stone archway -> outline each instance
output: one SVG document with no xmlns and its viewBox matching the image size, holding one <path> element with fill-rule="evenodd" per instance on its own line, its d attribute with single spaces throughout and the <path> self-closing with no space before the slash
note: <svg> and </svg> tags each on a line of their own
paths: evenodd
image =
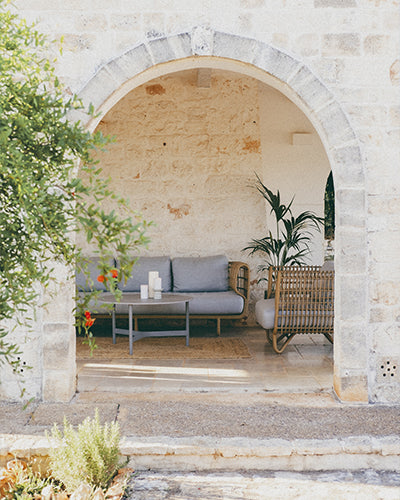
<svg viewBox="0 0 400 500">
<path fill-rule="evenodd" d="M 192 31 L 148 41 L 135 47 L 106 64 L 96 73 L 79 94 L 85 104 L 92 103 L 98 113 L 105 114 L 117 102 L 132 89 L 158 76 L 185 69 L 207 67 L 231 70 L 251 76 L 277 89 L 284 94 L 301 109 L 317 130 L 328 156 L 335 181 L 336 205 L 336 264 L 334 372 L 334 389 L 341 400 L 368 402 L 368 380 L 367 289 L 366 210 L 365 182 L 361 154 L 357 138 L 340 104 L 329 90 L 302 61 L 263 42 L 217 31 L 208 28 L 196 27 Z M 87 127 L 92 130 L 97 126 L 100 116 L 87 123 Z M 78 113 L 70 118 L 85 121 L 87 117 Z"/>
</svg>

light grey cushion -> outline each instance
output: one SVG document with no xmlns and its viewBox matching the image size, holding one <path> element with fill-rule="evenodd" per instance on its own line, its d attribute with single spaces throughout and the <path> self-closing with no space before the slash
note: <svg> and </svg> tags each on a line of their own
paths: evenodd
<svg viewBox="0 0 400 500">
<path fill-rule="evenodd" d="M 158 271 L 159 275 L 162 280 L 162 287 L 164 292 L 171 291 L 172 280 L 171 277 L 171 261 L 169 256 L 160 256 L 158 257 L 140 257 L 136 263 L 134 264 L 131 276 L 125 285 L 121 284 L 121 289 L 126 292 L 140 292 L 140 284 L 148 284 L 148 273 L 151 271 Z"/>
<path fill-rule="evenodd" d="M 190 314 L 210 314 L 221 315 L 240 314 L 243 312 L 244 304 L 244 299 L 231 289 L 230 291 L 220 292 L 193 293 L 189 294 L 194 298 L 189 303 L 189 308 Z"/>
<path fill-rule="evenodd" d="M 183 257 L 172 259 L 173 287 L 173 292 L 217 292 L 228 291 L 229 287 L 228 266 L 228 260 L 226 256 L 222 255 L 203 257 L 196 258 L 194 257 Z"/>
<path fill-rule="evenodd" d="M 275 299 L 273 298 L 271 299 L 263 299 L 256 302 L 255 309 L 256 321 L 265 329 L 274 329 L 275 313 Z"/>
<path fill-rule="evenodd" d="M 192 299 L 189 303 L 189 314 L 220 315 L 241 314 L 244 307 L 244 299 L 233 290 L 225 292 L 189 293 Z M 185 310 L 184 302 L 179 304 L 154 306 L 144 306 L 140 305 L 133 308 L 133 312 L 137 314 L 172 315 L 180 314 L 184 314 Z M 120 314 L 128 314 L 128 305 L 116 304 L 116 312 Z"/>
<path fill-rule="evenodd" d="M 89 291 L 93 290 L 106 291 L 105 285 L 97 280 L 97 277 L 101 274 L 101 270 L 99 269 L 100 257 L 89 257 L 90 261 L 88 264 L 89 280 L 87 280 L 86 274 L 82 272 L 76 273 L 76 284 L 78 288 L 78 291 Z M 111 268 L 116 266 L 114 259 L 110 259 L 109 264 Z"/>
</svg>

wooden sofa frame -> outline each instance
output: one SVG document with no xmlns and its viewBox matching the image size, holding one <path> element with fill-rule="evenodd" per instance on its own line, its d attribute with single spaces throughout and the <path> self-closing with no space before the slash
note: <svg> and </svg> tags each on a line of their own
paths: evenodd
<svg viewBox="0 0 400 500">
<path fill-rule="evenodd" d="M 266 330 L 268 339 L 271 343 L 275 352 L 282 353 L 296 334 L 322 334 L 333 344 L 334 318 L 334 271 L 326 271 L 317 266 L 296 267 L 292 266 L 269 267 L 267 298 L 275 297 L 275 310 L 274 329 Z"/>
<path fill-rule="evenodd" d="M 190 319 L 216 319 L 217 335 L 219 336 L 221 332 L 221 319 L 234 320 L 240 320 L 244 321 L 248 316 L 249 294 L 250 283 L 249 278 L 249 268 L 247 264 L 237 261 L 230 261 L 228 265 L 229 275 L 229 288 L 244 298 L 244 305 L 242 313 L 238 314 L 190 314 Z M 184 317 L 184 315 L 148 314 L 134 314 L 134 329 L 139 331 L 138 322 L 141 319 L 179 319 Z M 126 317 L 126 314 L 116 314 L 116 318 L 121 318 Z M 108 315 L 102 314 L 95 314 L 96 317 L 108 317 Z M 186 295 L 190 295 L 189 291 Z"/>
</svg>

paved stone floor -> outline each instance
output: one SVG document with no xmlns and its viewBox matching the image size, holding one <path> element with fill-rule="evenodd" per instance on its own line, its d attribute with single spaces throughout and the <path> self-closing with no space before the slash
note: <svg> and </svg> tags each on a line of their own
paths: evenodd
<svg viewBox="0 0 400 500">
<path fill-rule="evenodd" d="M 222 336 L 242 338 L 247 346 L 252 358 L 233 360 L 165 360 L 111 359 L 99 361 L 90 360 L 78 361 L 78 393 L 108 392 L 121 394 L 158 392 L 164 394 L 168 392 L 212 392 L 216 393 L 265 392 L 317 393 L 332 390 L 333 378 L 333 349 L 323 335 L 298 335 L 281 355 L 275 354 L 266 339 L 265 332 L 259 328 L 233 328 L 228 326 L 222 329 Z M 215 335 L 213 328 L 201 329 L 194 330 L 194 335 Z"/>
<path fill-rule="evenodd" d="M 400 474 L 389 472 L 377 472 L 373 470 L 365 470 L 356 472 L 339 471 L 325 472 L 246 472 L 242 471 L 234 472 L 169 473 L 157 472 L 140 472 L 132 476 L 124 498 L 132 500 L 281 500 L 301 499 L 308 500 L 314 498 L 320 500 L 324 499 L 369 500 L 400 500 Z"/>
</svg>

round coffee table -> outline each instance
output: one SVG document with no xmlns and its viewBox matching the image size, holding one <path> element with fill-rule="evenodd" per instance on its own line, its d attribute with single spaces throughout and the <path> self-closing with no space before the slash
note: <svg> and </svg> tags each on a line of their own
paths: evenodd
<svg viewBox="0 0 400 500">
<path fill-rule="evenodd" d="M 169 293 L 164 293 L 161 299 L 141 299 L 140 293 L 125 292 L 118 302 L 112 293 L 104 293 L 98 301 L 114 305 L 112 312 L 112 329 L 113 343 L 116 344 L 116 334 L 129 335 L 129 354 L 133 355 L 133 342 L 148 337 L 186 336 L 186 346 L 189 346 L 189 302 L 192 298 L 191 296 Z M 178 304 L 185 303 L 185 328 L 180 330 L 143 331 L 133 330 L 133 322 L 134 308 L 138 306 L 150 306 L 154 309 L 160 306 Z M 116 328 L 116 322 L 115 307 L 117 304 L 128 305 L 129 329 Z"/>
</svg>

